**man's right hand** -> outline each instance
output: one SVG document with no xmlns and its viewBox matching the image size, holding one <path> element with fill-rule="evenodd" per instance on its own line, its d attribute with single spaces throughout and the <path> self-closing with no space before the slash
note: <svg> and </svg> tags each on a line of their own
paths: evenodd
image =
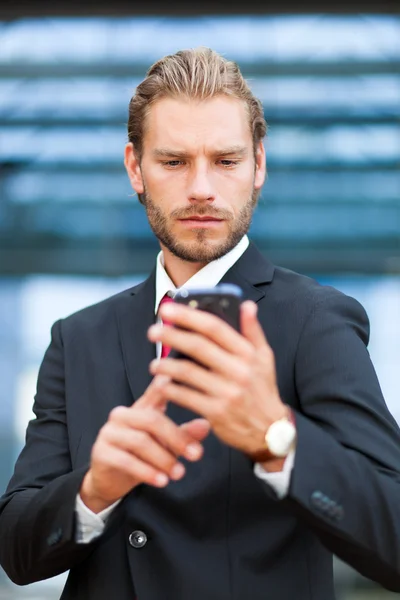
<svg viewBox="0 0 400 600">
<path fill-rule="evenodd" d="M 123 497 L 135 487 L 142 483 L 159 487 L 165 487 L 170 479 L 177 480 L 181 479 L 185 473 L 184 465 L 178 461 L 177 457 L 182 456 L 192 461 L 199 460 L 204 452 L 200 442 L 209 434 L 210 424 L 204 419 L 196 419 L 180 426 L 176 424 L 165 415 L 165 403 L 161 398 L 160 390 L 163 383 L 161 377 L 156 377 L 147 389 L 143 396 L 130 407 L 118 406 L 112 410 L 107 421 L 100 431 L 92 449 L 91 464 L 81 486 L 80 495 L 85 505 L 94 512 L 98 513 Z"/>
</svg>

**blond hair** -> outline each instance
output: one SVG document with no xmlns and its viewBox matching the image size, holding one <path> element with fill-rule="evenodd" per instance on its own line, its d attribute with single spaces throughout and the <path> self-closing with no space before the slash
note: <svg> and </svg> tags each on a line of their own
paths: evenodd
<svg viewBox="0 0 400 600">
<path fill-rule="evenodd" d="M 261 102 L 253 95 L 238 66 L 235 62 L 227 60 L 212 49 L 200 47 L 194 49 L 182 50 L 164 57 L 152 65 L 148 71 L 144 80 L 138 85 L 129 105 L 128 136 L 129 140 L 133 145 L 140 161 L 143 150 L 143 141 L 147 115 L 151 105 L 159 99 L 167 97 L 203 100 L 220 95 L 224 95 L 241 100 L 245 103 L 249 118 L 249 124 L 252 135 L 254 152 L 259 142 L 266 136 L 267 127 Z"/>
</svg>

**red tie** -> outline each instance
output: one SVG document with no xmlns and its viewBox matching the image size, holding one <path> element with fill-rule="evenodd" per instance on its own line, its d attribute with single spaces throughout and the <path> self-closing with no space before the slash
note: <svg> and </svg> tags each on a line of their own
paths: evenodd
<svg viewBox="0 0 400 600">
<path fill-rule="evenodd" d="M 172 302 L 174 301 L 172 297 L 171 297 L 167 294 L 165 294 L 160 303 L 160 306 L 167 303 Z M 163 344 L 161 354 L 161 358 L 167 357 L 171 349 L 169 346 L 164 346 Z M 172 323 L 164 318 L 163 323 L 163 324 L 168 325 Z"/>
</svg>

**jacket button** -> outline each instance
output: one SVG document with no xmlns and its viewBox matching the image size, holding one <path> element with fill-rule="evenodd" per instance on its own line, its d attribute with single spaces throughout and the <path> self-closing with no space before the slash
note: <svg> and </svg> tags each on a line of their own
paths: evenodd
<svg viewBox="0 0 400 600">
<path fill-rule="evenodd" d="M 136 530 L 129 535 L 129 543 L 132 547 L 137 548 L 142 548 L 147 542 L 147 538 L 146 534 L 142 531 L 138 530 Z"/>
<path fill-rule="evenodd" d="M 326 497 L 319 491 L 314 491 L 311 496 L 311 501 L 313 505 L 320 509 L 322 509 L 325 504 L 326 500 Z"/>
<path fill-rule="evenodd" d="M 337 504 L 334 517 L 337 521 L 342 520 L 344 516 L 344 510 L 342 506 Z"/>
<path fill-rule="evenodd" d="M 330 500 L 327 506 L 327 510 L 326 511 L 331 518 L 336 518 L 337 503 L 335 501 L 331 500 Z"/>
<path fill-rule="evenodd" d="M 63 532 L 61 528 L 60 528 L 55 531 L 51 533 L 48 537 L 46 541 L 48 546 L 52 546 L 56 545 L 61 541 Z"/>
</svg>

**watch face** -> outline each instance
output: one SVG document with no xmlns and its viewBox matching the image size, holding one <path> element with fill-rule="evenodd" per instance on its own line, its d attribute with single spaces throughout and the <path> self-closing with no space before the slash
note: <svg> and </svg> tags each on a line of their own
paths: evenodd
<svg viewBox="0 0 400 600">
<path fill-rule="evenodd" d="M 296 430 L 294 425 L 287 419 L 281 419 L 281 420 L 274 422 L 269 428 L 265 437 L 268 448 L 272 454 L 278 457 L 285 457 L 290 451 L 296 437 Z"/>
</svg>

